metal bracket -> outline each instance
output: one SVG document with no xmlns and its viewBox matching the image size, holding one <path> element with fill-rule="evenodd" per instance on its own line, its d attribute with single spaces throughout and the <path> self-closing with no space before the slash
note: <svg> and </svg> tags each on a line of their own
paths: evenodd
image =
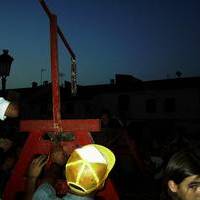
<svg viewBox="0 0 200 200">
<path fill-rule="evenodd" d="M 74 133 L 70 132 L 61 132 L 58 134 L 53 133 L 55 132 L 49 132 L 47 133 L 46 133 L 43 135 L 43 139 L 46 140 L 50 140 L 55 143 L 58 143 L 62 141 L 73 141 L 75 140 L 75 136 Z"/>
</svg>

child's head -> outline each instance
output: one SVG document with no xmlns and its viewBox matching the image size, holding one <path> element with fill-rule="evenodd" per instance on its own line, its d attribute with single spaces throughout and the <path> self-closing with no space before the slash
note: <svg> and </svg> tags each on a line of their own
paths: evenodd
<svg viewBox="0 0 200 200">
<path fill-rule="evenodd" d="M 67 180 L 68 185 L 71 191 L 74 193 L 82 196 L 90 194 L 102 188 L 106 179 L 107 178 L 109 173 L 113 167 L 115 163 L 115 157 L 113 153 L 107 148 L 103 146 L 94 144 L 89 144 L 77 149 L 73 151 L 66 165 L 66 170 L 65 172 Z"/>
<path fill-rule="evenodd" d="M 163 192 L 163 197 L 167 197 L 168 195 L 171 199 L 190 200 L 196 200 L 200 198 L 200 160 L 199 149 L 194 149 L 196 148 L 190 149 L 192 148 L 184 150 L 183 150 L 176 153 L 171 157 L 166 167 L 164 175 Z"/>
</svg>

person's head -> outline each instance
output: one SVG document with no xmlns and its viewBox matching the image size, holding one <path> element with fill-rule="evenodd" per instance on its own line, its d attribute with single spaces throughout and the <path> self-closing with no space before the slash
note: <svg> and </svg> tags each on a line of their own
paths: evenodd
<svg viewBox="0 0 200 200">
<path fill-rule="evenodd" d="M 109 110 L 105 109 L 101 112 L 101 120 L 102 126 L 107 126 L 109 123 L 111 118 L 111 114 L 110 114 Z"/>
<path fill-rule="evenodd" d="M 174 154 L 170 159 L 166 167 L 164 175 L 163 188 L 163 195 L 164 199 L 177 200 L 200 200 L 200 152 L 196 149 L 186 149 L 188 150 L 183 150 Z"/>
<path fill-rule="evenodd" d="M 93 194 L 98 190 L 99 190 L 103 187 L 106 180 L 109 174 L 115 163 L 115 157 L 113 153 L 107 148 L 103 146 L 94 144 L 90 144 L 74 150 L 68 160 L 66 165 L 65 176 L 66 174 L 67 183 L 72 193 L 82 196 L 85 196 Z"/>
<path fill-rule="evenodd" d="M 14 166 L 17 160 L 17 157 L 15 152 L 9 152 L 6 156 L 6 157 L 1 167 L 1 169 L 6 170 L 11 170 Z"/>
</svg>

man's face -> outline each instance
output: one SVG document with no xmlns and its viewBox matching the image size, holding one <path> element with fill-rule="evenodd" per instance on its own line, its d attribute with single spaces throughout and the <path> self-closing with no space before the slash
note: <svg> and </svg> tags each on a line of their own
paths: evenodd
<svg viewBox="0 0 200 200">
<path fill-rule="evenodd" d="M 200 176 L 194 175 L 195 176 L 190 176 L 186 178 L 178 185 L 177 186 L 177 192 L 176 190 L 177 195 L 180 199 L 181 200 L 200 200 Z"/>
</svg>

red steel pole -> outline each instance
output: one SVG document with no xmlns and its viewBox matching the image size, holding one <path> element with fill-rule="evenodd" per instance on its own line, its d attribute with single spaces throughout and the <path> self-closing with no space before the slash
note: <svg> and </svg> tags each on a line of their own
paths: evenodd
<svg viewBox="0 0 200 200">
<path fill-rule="evenodd" d="M 76 57 L 67 40 L 61 30 L 57 24 L 57 21 L 56 24 L 57 28 L 56 30 L 58 34 L 63 42 L 64 45 L 68 51 L 71 56 L 71 60 L 72 64 L 71 65 L 71 91 L 72 95 L 74 95 L 75 96 L 77 92 L 77 82 L 76 65 Z M 41 5 L 46 13 L 50 20 L 50 22 L 53 14 L 49 9 L 47 5 L 44 0 L 39 0 Z"/>
<path fill-rule="evenodd" d="M 58 66 L 58 54 L 57 35 L 57 16 L 52 14 L 50 17 L 50 38 L 51 64 L 51 73 L 52 87 L 52 91 L 53 117 L 54 127 L 56 132 L 58 133 L 62 131 L 61 121 L 60 106 L 60 91 L 58 73 L 59 75 Z"/>
</svg>

